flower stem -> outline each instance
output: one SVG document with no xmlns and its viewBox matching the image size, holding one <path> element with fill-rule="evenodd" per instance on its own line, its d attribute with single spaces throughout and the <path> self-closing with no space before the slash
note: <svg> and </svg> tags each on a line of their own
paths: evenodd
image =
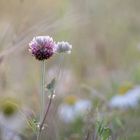
<svg viewBox="0 0 140 140">
<path fill-rule="evenodd" d="M 45 112 L 45 61 L 42 61 L 41 64 L 41 86 L 40 101 L 40 113 L 39 124 L 42 122 Z M 39 128 L 39 129 L 37 133 L 37 140 L 40 140 L 41 131 L 40 130 L 40 125 Z"/>
<path fill-rule="evenodd" d="M 42 86 L 41 91 L 41 106 L 40 121 L 39 128 L 37 136 L 37 140 L 41 140 L 41 136 L 45 121 L 48 115 L 50 109 L 54 94 L 55 91 L 54 90 L 51 92 L 51 96 L 50 96 L 48 105 L 45 112 L 45 63 L 43 60 L 42 64 L 41 69 L 42 67 L 42 74 L 41 78 L 42 76 L 42 79 L 41 88 Z M 58 80 L 61 72 L 61 64 L 62 62 L 61 61 L 64 59 L 62 55 L 61 59 L 60 64 L 59 62 L 60 66 L 59 64 L 59 69 L 58 74 L 56 80 Z"/>
<path fill-rule="evenodd" d="M 45 108 L 45 61 L 42 61 L 41 66 L 41 107 L 40 118 L 40 122 L 42 122 L 44 116 Z"/>
</svg>

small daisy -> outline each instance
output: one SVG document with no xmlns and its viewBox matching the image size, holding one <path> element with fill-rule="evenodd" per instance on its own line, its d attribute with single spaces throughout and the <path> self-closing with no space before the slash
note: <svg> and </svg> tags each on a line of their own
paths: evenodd
<svg viewBox="0 0 140 140">
<path fill-rule="evenodd" d="M 1 105 L 0 120 L 0 124 L 1 136 L 0 136 L 2 140 L 11 140 L 9 139 L 16 140 L 21 140 L 21 136 L 20 136 L 23 130 L 25 130 L 27 123 L 26 125 L 26 120 L 19 111 L 19 109 L 17 105 L 18 105 L 18 102 L 15 100 L 9 98 L 2 101 Z"/>
<path fill-rule="evenodd" d="M 125 94 L 119 95 L 114 96 L 110 101 L 110 104 L 109 102 L 110 107 L 115 108 L 125 109 L 128 108 L 136 108 L 134 107 L 138 106 L 140 98 L 140 87 L 138 86 L 137 86 L 133 88 L 128 90 Z"/>
<path fill-rule="evenodd" d="M 60 119 L 66 123 L 68 123 L 73 122 L 76 118 L 81 117 L 87 113 L 87 111 L 91 109 L 92 105 L 90 101 L 85 99 L 78 99 L 74 96 L 70 96 L 65 99 L 65 103 L 64 103 L 59 106 L 58 113 Z"/>
</svg>

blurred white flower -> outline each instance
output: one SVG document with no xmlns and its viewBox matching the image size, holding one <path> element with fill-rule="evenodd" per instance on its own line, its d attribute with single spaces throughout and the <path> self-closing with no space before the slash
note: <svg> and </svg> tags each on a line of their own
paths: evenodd
<svg viewBox="0 0 140 140">
<path fill-rule="evenodd" d="M 9 139 L 16 140 L 21 140 L 21 135 L 23 131 L 24 130 L 25 130 L 27 123 L 26 118 L 19 110 L 15 101 L 14 103 L 14 100 L 8 99 L 7 100 L 3 102 L 1 106 L 0 119 L 0 124 L 1 136 L 0 136 L 2 140 L 11 140 Z"/>
<path fill-rule="evenodd" d="M 21 137 L 16 134 L 15 134 L 11 131 L 7 131 L 7 128 L 5 128 L 5 131 L 3 128 L 1 136 L 2 140 L 11 140 L 9 139 L 16 140 L 21 140 Z"/>
<path fill-rule="evenodd" d="M 0 124 L 1 134 L 2 140 L 9 140 L 9 138 L 13 137 L 13 140 L 18 140 L 16 139 L 20 140 L 21 139 L 19 135 L 20 133 L 21 135 L 22 130 L 24 130 L 26 126 L 26 121 L 20 113 L 16 113 L 13 115 L 9 117 L 4 116 L 1 112 L 0 117 Z"/>
<path fill-rule="evenodd" d="M 71 45 L 67 42 L 61 41 L 63 42 L 58 42 L 56 45 L 56 46 L 55 50 L 56 48 L 55 52 L 60 53 L 69 53 L 67 54 L 71 53 L 72 45 Z"/>
<path fill-rule="evenodd" d="M 82 115 L 87 112 L 87 111 L 91 109 L 91 105 L 92 106 L 90 101 L 89 100 L 85 100 L 81 99 L 82 100 L 78 100 L 75 104 L 75 112 L 76 110 L 77 114 Z"/>
<path fill-rule="evenodd" d="M 87 113 L 87 111 L 91 109 L 92 105 L 90 101 L 89 100 L 81 99 L 80 100 L 76 100 L 74 104 L 74 102 L 70 101 L 70 104 L 64 103 L 59 106 L 58 113 L 60 119 L 66 123 L 68 123 L 73 122 L 76 118 L 81 117 Z"/>
<path fill-rule="evenodd" d="M 140 87 L 138 86 L 136 87 L 132 88 L 134 89 L 129 90 L 123 95 L 117 95 L 113 97 L 110 101 L 109 106 L 113 108 L 118 108 L 123 109 L 130 108 L 134 108 L 139 104 L 140 98 Z"/>
<path fill-rule="evenodd" d="M 63 121 L 67 123 L 71 122 L 76 118 L 76 114 L 75 109 L 73 105 L 71 106 L 72 105 L 63 104 L 59 106 L 58 112 L 59 118 Z"/>
</svg>

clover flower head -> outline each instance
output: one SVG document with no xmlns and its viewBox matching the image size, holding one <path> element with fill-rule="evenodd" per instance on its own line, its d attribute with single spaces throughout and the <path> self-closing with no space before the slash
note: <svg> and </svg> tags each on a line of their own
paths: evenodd
<svg viewBox="0 0 140 140">
<path fill-rule="evenodd" d="M 71 45 L 67 42 L 61 41 L 63 42 L 58 42 L 56 45 L 55 52 L 60 53 L 69 53 L 67 54 L 71 53 L 72 45 Z"/>
<path fill-rule="evenodd" d="M 55 47 L 56 45 L 52 38 L 48 36 L 36 36 L 38 37 L 34 37 L 33 39 L 29 44 L 29 53 L 30 51 L 32 55 L 35 56 L 36 59 L 40 60 L 44 60 L 50 58 L 54 53 Z"/>
</svg>

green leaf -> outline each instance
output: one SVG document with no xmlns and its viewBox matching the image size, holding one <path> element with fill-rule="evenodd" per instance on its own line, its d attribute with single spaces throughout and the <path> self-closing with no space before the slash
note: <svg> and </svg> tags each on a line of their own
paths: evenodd
<svg viewBox="0 0 140 140">
<path fill-rule="evenodd" d="M 104 128 L 102 135 L 102 139 L 105 140 L 107 140 L 111 135 L 111 129 L 109 128 Z"/>
<path fill-rule="evenodd" d="M 47 85 L 47 89 L 51 92 L 54 92 L 55 87 L 56 83 L 56 81 L 54 77 L 51 82 Z"/>
<path fill-rule="evenodd" d="M 122 128 L 124 128 L 123 123 L 119 118 L 116 118 L 115 120 L 118 126 Z"/>
<path fill-rule="evenodd" d="M 38 131 L 37 130 L 37 124 L 38 124 L 36 120 L 37 119 L 32 118 L 34 119 L 29 120 L 28 123 L 30 127 L 33 131 L 34 132 Z"/>
<path fill-rule="evenodd" d="M 100 137 L 102 135 L 103 129 L 103 121 L 99 122 L 97 122 L 97 131 Z"/>
<path fill-rule="evenodd" d="M 105 140 L 109 139 L 109 138 L 111 135 L 111 129 L 107 127 L 105 127 L 105 125 L 103 121 L 100 122 L 99 120 L 97 123 L 97 132 L 101 139 L 101 140 Z"/>
</svg>

